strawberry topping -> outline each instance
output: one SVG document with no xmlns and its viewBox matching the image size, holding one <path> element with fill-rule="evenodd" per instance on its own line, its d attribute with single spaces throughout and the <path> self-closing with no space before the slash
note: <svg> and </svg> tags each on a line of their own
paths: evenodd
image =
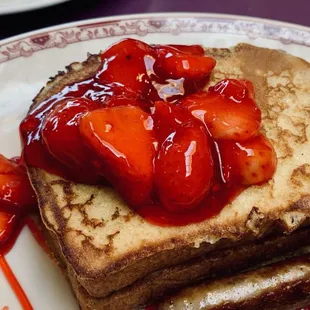
<svg viewBox="0 0 310 310">
<path fill-rule="evenodd" d="M 222 165 L 224 180 L 229 183 L 234 182 L 240 182 L 245 185 L 259 184 L 267 181 L 272 178 L 276 168 L 276 155 L 273 147 L 267 138 L 262 135 L 258 135 L 252 139 L 246 141 L 238 142 L 227 141 L 219 143 L 219 148 L 222 155 Z"/>
<path fill-rule="evenodd" d="M 15 210 L 19 212 L 25 212 L 33 207 L 36 203 L 35 195 L 30 184 L 25 168 L 21 162 L 15 158 L 15 159 L 10 160 L 1 155 L 0 156 L 0 210 L 6 209 Z"/>
<path fill-rule="evenodd" d="M 16 214 L 2 211 L 0 211 L 0 247 L 1 247 L 8 241 L 10 237 L 13 233 L 17 222 L 17 216 Z"/>
<path fill-rule="evenodd" d="M 171 45 L 167 45 L 167 47 L 171 47 L 175 49 L 180 52 L 182 52 L 186 54 L 200 56 L 204 56 L 205 52 L 202 46 L 200 45 L 177 45 L 169 44 Z"/>
<path fill-rule="evenodd" d="M 121 194 L 130 206 L 136 206 L 150 201 L 153 179 L 153 159 L 155 150 L 153 142 L 153 122 L 152 118 L 138 107 L 128 106 L 123 107 L 105 108 L 88 113 L 81 119 L 80 130 L 82 136 L 85 142 L 95 153 L 101 160 L 101 165 L 99 171 Z"/>
<path fill-rule="evenodd" d="M 129 206 L 150 222 L 160 225 L 184 225 L 198 222 L 215 215 L 227 204 L 249 186 L 266 182 L 272 178 L 276 168 L 276 154 L 269 140 L 260 133 L 261 112 L 255 101 L 254 87 L 248 80 L 225 79 L 205 90 L 215 63 L 214 59 L 205 55 L 203 48 L 197 45 L 188 46 L 178 45 L 151 45 L 132 39 L 125 39 L 100 54 L 101 64 L 93 77 L 68 86 L 36 107 L 21 124 L 20 129 L 23 145 L 23 157 L 28 166 L 38 167 L 71 180 L 90 184 L 108 182 L 116 189 Z"/>
<path fill-rule="evenodd" d="M 215 60 L 212 58 L 199 53 L 191 54 L 187 51 L 185 53 L 184 49 L 176 48 L 169 46 L 159 46 L 155 48 L 157 59 L 155 63 L 156 68 L 154 72 L 160 72 L 159 75 L 175 79 L 181 78 L 200 79 L 204 77 L 209 75 L 215 66 Z"/>
<path fill-rule="evenodd" d="M 1 155 L 0 156 L 0 248 L 6 245 L 14 232 L 18 219 L 35 210 L 36 202 L 35 194 L 30 184 L 26 170 L 20 158 L 13 158 L 10 160 Z"/>
<path fill-rule="evenodd" d="M 166 209 L 172 212 L 182 212 L 196 208 L 206 195 L 209 190 L 214 173 L 209 138 L 202 123 L 194 119 L 184 123 L 168 136 L 161 146 L 155 161 L 155 188 L 160 201 Z"/>
<path fill-rule="evenodd" d="M 186 110 L 175 105 L 167 103 L 163 101 L 156 101 L 153 111 L 152 117 L 154 121 L 154 128 L 156 137 L 160 144 L 165 141 L 168 136 L 172 133 L 175 132 L 178 127 L 183 123 L 192 119 L 191 114 Z"/>
<path fill-rule="evenodd" d="M 148 90 L 150 82 L 149 76 L 146 71 L 145 60 L 146 57 L 152 57 L 152 48 L 148 45 L 140 41 L 132 39 L 126 39 L 121 42 L 121 44 L 116 44 L 111 47 L 100 55 L 102 61 L 102 65 L 96 77 L 98 78 L 101 83 L 112 83 L 116 82 L 127 89 L 143 94 Z"/>
<path fill-rule="evenodd" d="M 261 113 L 252 96 L 252 87 L 248 88 L 247 84 L 236 80 L 224 80 L 210 88 L 208 92 L 200 92 L 189 96 L 181 102 L 181 106 L 189 110 L 191 114 L 205 123 L 209 131 L 214 139 L 220 139 L 240 141 L 246 140 L 257 134 L 260 126 L 261 118 Z"/>
<path fill-rule="evenodd" d="M 60 162 L 70 169 L 72 179 L 76 181 L 87 183 L 98 183 L 100 179 L 96 171 L 90 169 L 88 164 L 92 157 L 92 153 L 81 143 L 81 137 L 79 129 L 79 119 L 87 112 L 102 107 L 97 102 L 82 98 L 72 99 L 64 99 L 58 103 L 57 107 L 50 113 L 43 124 L 42 133 L 43 140 L 49 152 Z"/>
</svg>

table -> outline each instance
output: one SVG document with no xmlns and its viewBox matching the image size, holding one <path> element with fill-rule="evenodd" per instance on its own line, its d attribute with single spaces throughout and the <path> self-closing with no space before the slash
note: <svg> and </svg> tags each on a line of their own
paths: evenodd
<svg viewBox="0 0 310 310">
<path fill-rule="evenodd" d="M 274 19 L 310 26 L 310 0 L 249 0 L 72 0 L 68 2 L 47 8 L 29 12 L 0 16 L 0 39 L 2 39 L 25 32 L 59 24 L 84 19 L 124 14 L 163 12 L 183 12 L 187 11 L 194 12 L 207 12 L 243 15 Z"/>
</svg>

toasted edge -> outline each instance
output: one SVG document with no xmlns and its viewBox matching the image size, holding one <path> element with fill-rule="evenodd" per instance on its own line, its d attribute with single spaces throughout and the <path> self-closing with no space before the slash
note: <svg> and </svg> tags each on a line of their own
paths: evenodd
<svg viewBox="0 0 310 310">
<path fill-rule="evenodd" d="M 56 232 L 52 228 L 42 211 L 41 214 L 45 224 L 50 230 L 56 233 L 65 256 L 73 267 L 75 271 L 81 278 L 81 280 L 89 278 L 104 278 L 109 274 L 117 272 L 136 262 L 139 264 L 142 259 L 148 260 L 150 256 L 157 252 L 174 249 L 186 246 L 195 246 L 195 239 L 203 234 L 210 234 L 210 231 L 201 230 L 196 235 L 192 235 L 187 241 L 182 238 L 174 238 L 173 240 L 165 241 L 160 244 L 146 247 L 141 251 L 135 251 L 129 252 L 115 261 L 114 263 L 99 271 L 93 271 L 85 269 L 78 264 L 78 260 L 70 250 L 70 246 L 67 247 L 63 239 L 65 235 L 62 230 L 63 226 L 62 217 L 58 211 L 56 206 L 50 205 L 59 224 L 60 229 Z M 55 77 L 50 79 L 46 86 L 42 88 L 40 92 L 35 98 L 30 110 L 34 109 L 39 103 L 61 90 L 64 85 L 83 80 L 92 76 L 100 63 L 98 55 L 89 55 L 88 59 L 80 64 L 76 62 L 67 67 L 67 71 L 58 73 Z M 280 218 L 283 213 L 260 216 L 259 212 L 254 206 L 248 217 L 246 228 L 242 231 L 231 231 L 226 234 L 222 232 L 213 232 L 219 239 L 224 238 L 228 238 L 232 240 L 239 240 L 243 238 L 256 238 L 265 234 L 272 227 L 273 230 L 279 230 L 285 233 L 290 233 L 296 229 L 295 225 L 287 226 L 287 222 Z M 51 200 L 45 200 L 44 196 L 49 197 L 54 194 L 50 191 L 46 191 L 45 183 L 40 181 L 41 169 L 29 168 L 31 181 L 36 188 L 40 188 L 38 196 L 40 206 L 51 202 Z M 302 212 L 309 217 L 310 209 L 310 195 L 307 195 L 292 204 L 286 209 L 285 213 Z M 309 220 L 304 222 L 304 226 L 309 224 Z M 292 214 L 292 224 L 295 218 Z M 54 196 L 53 202 L 56 201 Z M 259 225 L 260 229 L 256 230 Z"/>
</svg>

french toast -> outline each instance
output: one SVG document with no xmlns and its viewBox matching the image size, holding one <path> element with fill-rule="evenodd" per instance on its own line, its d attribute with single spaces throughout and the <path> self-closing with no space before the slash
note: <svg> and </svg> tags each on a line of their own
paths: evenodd
<svg viewBox="0 0 310 310">
<path fill-rule="evenodd" d="M 50 233 L 56 237 L 71 275 L 92 297 L 104 297 L 129 285 L 149 274 L 167 267 L 181 264 L 189 260 L 218 249 L 236 246 L 243 241 L 256 239 L 274 231 L 290 234 L 300 227 L 309 225 L 310 209 L 310 125 L 310 64 L 303 60 L 280 51 L 265 49 L 244 44 L 240 44 L 230 49 L 206 49 L 206 53 L 217 59 L 217 65 L 211 77 L 211 85 L 224 77 L 237 78 L 246 78 L 254 84 L 257 103 L 262 112 L 262 131 L 272 142 L 277 154 L 278 161 L 277 170 L 273 178 L 265 184 L 248 188 L 217 215 L 200 223 L 179 227 L 161 227 L 151 224 L 132 211 L 112 188 L 103 186 L 93 186 L 73 183 L 34 167 L 27 167 L 30 179 L 38 197 L 40 210 L 43 221 Z M 67 68 L 67 72 L 58 74 L 55 78 L 51 79 L 34 100 L 30 110 L 34 109 L 39 103 L 61 90 L 66 85 L 93 76 L 100 63 L 98 56 L 92 55 L 84 63 L 74 63 Z"/>
<path fill-rule="evenodd" d="M 256 309 L 262 307 L 267 310 L 273 310 L 282 309 L 286 310 L 297 309 L 308 306 L 310 301 L 310 254 L 308 254 L 292 259 L 273 264 L 256 270 L 226 278 L 220 279 L 195 287 L 187 288 L 174 297 L 170 297 L 167 301 L 159 306 L 159 310 L 181 310 L 186 309 L 190 310 L 197 309 L 211 310 L 220 309 Z"/>
<path fill-rule="evenodd" d="M 309 251 L 310 239 L 309 241 L 310 228 L 305 228 L 297 231 L 287 236 L 283 235 L 274 236 L 270 236 L 261 240 L 252 241 L 234 248 L 217 250 L 181 264 L 156 271 L 130 285 L 119 290 L 103 298 L 98 298 L 91 296 L 79 282 L 71 266 L 66 264 L 66 260 L 61 252 L 58 241 L 45 229 L 46 237 L 50 246 L 57 257 L 57 262 L 61 264 L 65 276 L 69 278 L 74 292 L 82 308 L 88 310 L 114 309 L 116 310 L 135 309 L 148 303 L 162 300 L 164 296 L 168 297 L 177 290 L 185 286 L 207 281 L 211 282 L 216 281 L 219 277 L 230 276 L 245 270 L 258 268 L 262 266 L 291 258 Z"/>
</svg>

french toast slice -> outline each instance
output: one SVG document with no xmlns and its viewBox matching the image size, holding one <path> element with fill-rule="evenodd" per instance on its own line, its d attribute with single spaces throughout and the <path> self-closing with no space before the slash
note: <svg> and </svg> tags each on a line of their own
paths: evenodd
<svg viewBox="0 0 310 310">
<path fill-rule="evenodd" d="M 76 184 L 33 167 L 28 167 L 29 176 L 37 194 L 42 218 L 45 225 L 57 239 L 66 262 L 81 285 L 91 296 L 103 297 L 128 285 L 154 271 L 182 263 L 190 259 L 222 247 L 231 247 L 239 241 L 258 238 L 277 229 L 284 233 L 291 233 L 303 225 L 309 225 L 310 207 L 310 64 L 303 60 L 280 51 L 266 49 L 244 44 L 240 44 L 230 49 L 207 49 L 206 53 L 216 58 L 217 64 L 211 79 L 212 84 L 223 78 L 247 78 L 253 82 L 256 93 L 256 101 L 262 111 L 262 132 L 273 142 L 278 158 L 277 170 L 272 180 L 263 185 L 250 187 L 231 203 L 224 208 L 220 214 L 201 223 L 178 227 L 159 227 L 149 223 L 129 209 L 114 190 L 108 187 Z M 99 57 L 92 55 L 84 63 L 74 63 L 68 67 L 66 73 L 61 73 L 49 81 L 34 100 L 31 110 L 44 100 L 62 89 L 65 85 L 88 78 L 94 74 L 99 65 Z"/>
<path fill-rule="evenodd" d="M 169 298 L 159 306 L 158 310 L 172 310 L 195 309 L 208 310 L 231 309 L 253 309 L 276 310 L 281 309 L 285 310 L 300 309 L 304 307 L 308 308 L 310 301 L 310 253 L 304 255 L 277 263 L 252 271 L 226 278 L 220 279 L 194 287 L 187 288 L 173 297 Z"/>
<path fill-rule="evenodd" d="M 103 298 L 98 298 L 91 296 L 79 282 L 70 264 L 67 264 L 59 246 L 59 242 L 45 228 L 44 230 L 49 244 L 62 267 L 65 275 L 70 281 L 73 290 L 83 310 L 99 310 L 109 309 L 118 310 L 143 309 L 143 305 L 150 303 L 156 303 L 164 297 L 169 298 L 171 294 L 187 286 L 207 281 L 216 282 L 219 277 L 228 276 L 250 269 L 252 270 L 261 266 L 273 263 L 297 256 L 308 250 L 310 253 L 310 228 L 308 227 L 297 231 L 287 235 L 275 235 L 264 238 L 264 240 L 255 240 L 238 246 L 234 248 L 218 250 L 191 260 L 182 264 L 162 269 L 154 272 L 128 286 L 121 289 Z M 179 299 L 178 294 L 175 298 Z M 204 288 L 200 289 L 204 292 Z"/>
</svg>

